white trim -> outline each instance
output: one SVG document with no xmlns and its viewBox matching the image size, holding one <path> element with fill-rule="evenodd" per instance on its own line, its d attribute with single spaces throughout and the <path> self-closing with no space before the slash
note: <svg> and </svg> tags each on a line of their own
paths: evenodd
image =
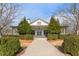
<svg viewBox="0 0 79 59">
<path fill-rule="evenodd" d="M 40 19 L 37 20 L 29 25 L 33 26 L 48 26 L 48 23 L 47 23 Z M 39 25 L 39 23 L 40 23 L 40 24 Z"/>
<path fill-rule="evenodd" d="M 65 27 L 64 29 L 64 35 L 66 32 Z"/>
<path fill-rule="evenodd" d="M 40 29 L 36 30 L 35 31 L 35 36 L 38 36 L 37 32 L 40 31 L 41 31 L 41 36 L 44 36 L 44 30 L 38 30 Z"/>
<path fill-rule="evenodd" d="M 35 30 L 35 37 L 37 34 L 37 30 Z"/>
</svg>

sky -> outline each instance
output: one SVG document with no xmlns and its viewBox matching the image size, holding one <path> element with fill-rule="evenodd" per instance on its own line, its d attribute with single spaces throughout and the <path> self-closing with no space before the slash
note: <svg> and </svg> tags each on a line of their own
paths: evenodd
<svg viewBox="0 0 79 59">
<path fill-rule="evenodd" d="M 28 20 L 29 18 L 31 22 L 32 21 L 38 18 L 41 18 L 47 21 L 49 21 L 50 18 L 53 14 L 54 16 L 54 13 L 58 12 L 58 11 L 63 9 L 67 7 L 68 6 L 62 3 L 21 3 L 23 4 L 19 4 L 20 10 L 20 11 L 17 18 L 15 20 L 14 19 L 15 23 L 21 22 L 19 21 L 25 16 Z"/>
</svg>

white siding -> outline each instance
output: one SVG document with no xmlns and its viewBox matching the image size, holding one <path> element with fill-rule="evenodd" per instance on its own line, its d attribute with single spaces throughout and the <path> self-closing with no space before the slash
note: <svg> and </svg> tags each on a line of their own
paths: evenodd
<svg viewBox="0 0 79 59">
<path fill-rule="evenodd" d="M 45 26 L 49 25 L 45 22 L 39 19 L 39 20 L 36 21 L 30 24 L 32 26 Z"/>
</svg>

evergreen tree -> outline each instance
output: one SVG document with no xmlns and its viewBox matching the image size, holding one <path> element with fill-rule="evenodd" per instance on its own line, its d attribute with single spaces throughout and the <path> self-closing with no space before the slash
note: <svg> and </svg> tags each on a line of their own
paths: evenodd
<svg viewBox="0 0 79 59">
<path fill-rule="evenodd" d="M 51 34 L 59 34 L 60 32 L 60 27 L 59 22 L 54 18 L 56 17 L 51 17 L 50 22 L 48 26 L 48 33 Z"/>
<path fill-rule="evenodd" d="M 21 35 L 30 34 L 31 32 L 31 27 L 29 23 L 28 22 L 25 17 L 24 17 L 20 23 L 19 24 L 17 28 L 19 34 Z"/>
</svg>

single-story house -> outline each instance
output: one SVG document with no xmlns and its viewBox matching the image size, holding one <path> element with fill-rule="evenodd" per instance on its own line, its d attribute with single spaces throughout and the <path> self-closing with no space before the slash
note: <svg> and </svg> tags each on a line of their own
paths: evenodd
<svg viewBox="0 0 79 59">
<path fill-rule="evenodd" d="M 39 35 L 43 36 L 47 35 L 47 27 L 49 23 L 49 22 L 46 21 L 40 18 L 37 19 L 31 22 L 29 22 L 32 28 L 32 32 L 33 30 L 32 34 L 36 36 L 40 36 Z M 11 26 L 12 30 L 10 34 L 13 35 L 18 35 L 17 30 L 17 26 Z M 61 34 L 67 34 L 67 30 L 66 32 L 68 26 L 64 26 L 60 25 L 61 29 Z"/>
</svg>

